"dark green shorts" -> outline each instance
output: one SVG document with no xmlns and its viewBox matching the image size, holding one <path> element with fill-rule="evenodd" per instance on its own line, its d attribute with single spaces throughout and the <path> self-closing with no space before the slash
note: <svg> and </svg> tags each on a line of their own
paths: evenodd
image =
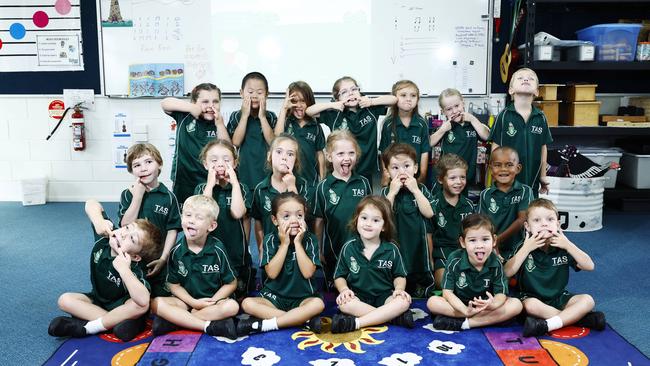
<svg viewBox="0 0 650 366">
<path fill-rule="evenodd" d="M 147 279 L 151 287 L 151 292 L 150 294 L 151 298 L 160 297 L 168 297 L 173 296 L 169 290 L 168 286 L 166 282 L 167 272 L 167 266 L 165 266 L 156 276 L 152 277 L 148 277 Z M 146 269 L 144 273 L 146 274 Z"/>
<path fill-rule="evenodd" d="M 553 307 L 560 310 L 563 310 L 568 302 L 574 295 L 565 289 L 561 294 L 556 297 L 552 299 L 543 299 L 538 297 L 533 294 L 523 292 L 519 293 L 519 298 L 522 302 L 528 298 L 536 298 L 545 304 Z"/>
<path fill-rule="evenodd" d="M 450 247 L 442 246 L 442 247 L 434 245 L 433 251 L 434 265 L 435 270 L 442 268 L 446 268 L 447 259 L 452 252 L 460 248 L 461 247 Z"/>
<path fill-rule="evenodd" d="M 253 268 L 249 265 L 236 268 L 236 273 L 238 274 L 237 281 L 237 287 L 234 294 L 237 299 L 241 299 L 247 297 L 249 292 L 254 289 L 254 285 L 255 273 Z"/>
<path fill-rule="evenodd" d="M 384 305 L 387 299 L 391 296 L 392 296 L 393 291 L 392 290 L 385 293 L 383 293 L 377 296 L 373 296 L 364 294 L 356 293 L 355 294 L 359 299 L 361 301 L 376 308 Z"/>
<path fill-rule="evenodd" d="M 417 298 L 427 298 L 433 295 L 433 291 L 435 290 L 434 277 L 433 272 L 420 272 L 418 273 L 412 273 L 407 276 L 407 281 L 406 290 L 412 297 Z"/>
<path fill-rule="evenodd" d="M 131 297 L 127 296 L 108 302 L 104 302 L 99 300 L 94 293 L 84 293 L 84 295 L 88 297 L 92 302 L 93 304 L 98 306 L 107 311 L 110 311 L 124 304 Z"/>
<path fill-rule="evenodd" d="M 259 296 L 269 301 L 278 309 L 286 312 L 298 307 L 306 299 L 313 297 L 319 297 L 317 296 L 310 296 L 302 298 L 291 298 L 283 297 L 270 291 L 266 289 L 262 289 Z"/>
</svg>

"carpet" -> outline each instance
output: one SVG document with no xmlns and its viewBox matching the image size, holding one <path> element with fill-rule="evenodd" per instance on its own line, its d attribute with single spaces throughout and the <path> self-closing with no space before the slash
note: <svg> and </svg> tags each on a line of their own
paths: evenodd
<svg viewBox="0 0 650 366">
<path fill-rule="evenodd" d="M 417 320 L 415 330 L 390 325 L 369 327 L 347 334 L 330 334 L 329 329 L 330 315 L 323 315 L 324 333 L 318 334 L 296 328 L 248 336 L 233 340 L 187 331 L 176 332 L 153 338 L 149 328 L 130 343 L 122 343 L 109 334 L 65 341 L 44 365 L 168 365 L 294 365 L 334 366 L 369 365 L 403 366 L 408 365 L 575 365 L 623 365 L 627 366 L 650 365 L 650 360 L 609 326 L 603 331 L 593 331 L 580 327 L 567 327 L 540 338 L 522 338 L 521 325 L 514 323 L 501 327 L 491 327 L 458 332 L 440 331 L 433 328 L 422 299 L 411 306 Z"/>
</svg>

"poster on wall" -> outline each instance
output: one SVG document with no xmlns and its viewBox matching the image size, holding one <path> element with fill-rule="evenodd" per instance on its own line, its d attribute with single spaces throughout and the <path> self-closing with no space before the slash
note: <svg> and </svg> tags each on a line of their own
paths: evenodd
<svg viewBox="0 0 650 366">
<path fill-rule="evenodd" d="M 101 10 L 102 18 L 101 23 L 102 27 L 133 27 L 132 12 L 132 5 L 130 0 L 101 0 Z"/>
<path fill-rule="evenodd" d="M 128 168 L 125 161 L 128 149 L 133 143 L 131 131 L 131 125 L 129 117 L 126 112 L 116 112 L 114 115 L 114 131 L 112 135 L 113 145 L 113 165 L 116 170 L 124 170 Z"/>
<path fill-rule="evenodd" d="M 84 71 L 80 8 L 80 0 L 35 1 L 0 0 L 0 68 L 0 72 L 62 71 Z"/>
</svg>

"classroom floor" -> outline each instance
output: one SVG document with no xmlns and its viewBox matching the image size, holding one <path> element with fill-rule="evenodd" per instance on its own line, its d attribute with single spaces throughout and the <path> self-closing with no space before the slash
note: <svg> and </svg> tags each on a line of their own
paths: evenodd
<svg viewBox="0 0 650 366">
<path fill-rule="evenodd" d="M 83 211 L 83 203 L 49 203 L 45 205 L 24 207 L 19 202 L 0 202 L 0 220 L 3 234 L 0 243 L 0 276 L 5 297 L 0 307 L 3 318 L 0 335 L 3 351 L 0 355 L 0 365 L 30 365 L 43 363 L 64 341 L 47 335 L 47 326 L 52 318 L 61 314 L 56 305 L 57 296 L 66 291 L 86 291 L 90 289 L 88 270 L 89 254 L 92 244 L 91 228 Z M 598 309 L 605 312 L 610 325 L 645 354 L 650 356 L 650 329 L 645 321 L 650 307 L 647 300 L 650 296 L 650 271 L 646 270 L 650 262 L 650 256 L 647 245 L 650 234 L 650 212 L 636 213 L 606 211 L 603 219 L 604 229 L 589 233 L 568 233 L 569 237 L 591 255 L 596 265 L 596 271 L 572 273 L 569 289 L 576 293 L 585 291 L 595 298 Z M 111 217 L 116 217 L 117 203 L 108 203 L 104 205 Z"/>
</svg>

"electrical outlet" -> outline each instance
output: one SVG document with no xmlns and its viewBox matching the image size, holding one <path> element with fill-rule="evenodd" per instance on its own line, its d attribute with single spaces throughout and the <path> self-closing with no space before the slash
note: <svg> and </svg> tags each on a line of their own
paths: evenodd
<svg viewBox="0 0 650 366">
<path fill-rule="evenodd" d="M 89 110 L 93 111 L 95 110 L 94 91 L 91 89 L 64 89 L 63 92 L 64 99 L 64 103 L 66 107 L 72 107 L 78 103 L 83 102 L 82 107 Z"/>
</svg>

